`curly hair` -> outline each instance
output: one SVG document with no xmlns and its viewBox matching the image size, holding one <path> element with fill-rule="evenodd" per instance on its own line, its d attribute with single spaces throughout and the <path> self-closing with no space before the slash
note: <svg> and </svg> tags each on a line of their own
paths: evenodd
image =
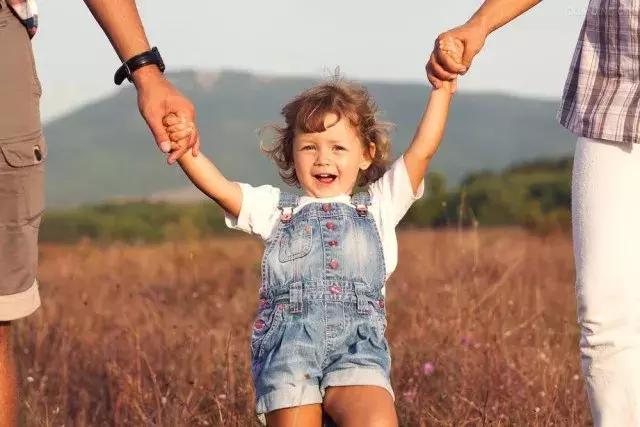
<svg viewBox="0 0 640 427">
<path fill-rule="evenodd" d="M 306 90 L 297 96 L 282 109 L 281 113 L 285 121 L 284 125 L 272 125 L 271 128 L 275 130 L 273 145 L 267 148 L 261 143 L 261 150 L 277 164 L 281 178 L 289 185 L 300 187 L 294 166 L 293 145 L 296 132 L 307 133 L 324 132 L 326 128 L 324 123 L 326 115 L 333 113 L 340 119 L 346 118 L 354 128 L 366 150 L 372 142 L 375 146 L 375 155 L 369 168 L 360 171 L 355 185 L 361 187 L 373 182 L 380 178 L 388 168 L 390 145 L 389 133 L 393 124 L 378 121 L 378 108 L 366 89 L 360 85 L 336 77 L 328 81 Z"/>
</svg>

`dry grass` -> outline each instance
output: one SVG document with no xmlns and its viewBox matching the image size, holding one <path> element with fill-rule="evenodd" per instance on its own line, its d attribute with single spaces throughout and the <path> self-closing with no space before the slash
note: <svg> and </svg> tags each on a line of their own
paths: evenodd
<svg viewBox="0 0 640 427">
<path fill-rule="evenodd" d="M 41 278 L 44 307 L 28 320 L 17 323 L 17 344 L 23 384 L 23 416 L 28 426 L 141 425 L 176 426 L 253 426 L 253 394 L 249 373 L 248 339 L 257 299 L 261 244 L 252 238 L 239 237 L 202 242 L 140 246 L 114 245 L 102 248 L 87 243 L 69 247 L 44 245 L 41 250 Z M 402 426 L 525 425 L 581 426 L 589 423 L 584 388 L 579 375 L 573 282 L 574 277 L 570 241 L 566 236 L 536 237 L 519 230 L 499 229 L 476 232 L 436 231 L 403 231 L 400 236 L 400 263 L 388 286 L 389 336 L 393 361 L 393 382 Z M 425 375 L 424 364 L 430 362 L 436 370 Z"/>
</svg>

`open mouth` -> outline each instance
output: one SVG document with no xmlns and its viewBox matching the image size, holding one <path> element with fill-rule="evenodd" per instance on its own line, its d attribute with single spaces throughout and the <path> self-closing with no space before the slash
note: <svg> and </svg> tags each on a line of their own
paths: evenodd
<svg viewBox="0 0 640 427">
<path fill-rule="evenodd" d="M 331 174 L 316 174 L 314 175 L 313 175 L 316 180 L 324 184 L 330 184 L 334 182 L 337 177 L 337 175 Z"/>
</svg>

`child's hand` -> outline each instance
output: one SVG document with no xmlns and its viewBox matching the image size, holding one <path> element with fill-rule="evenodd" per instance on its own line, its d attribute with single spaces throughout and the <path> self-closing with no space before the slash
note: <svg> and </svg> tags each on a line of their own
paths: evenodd
<svg viewBox="0 0 640 427">
<path fill-rule="evenodd" d="M 451 37 L 447 37 L 439 41 L 438 49 L 458 64 L 462 66 L 462 59 L 464 50 L 464 46 L 462 42 L 455 38 Z M 443 87 L 453 93 L 457 90 L 457 77 L 452 80 L 447 81 L 443 81 L 444 86 Z"/>
<path fill-rule="evenodd" d="M 167 115 L 163 119 L 163 124 L 171 142 L 173 151 L 180 148 L 178 143 L 191 135 L 195 128 L 194 123 L 186 121 L 185 117 L 180 117 L 172 113 Z"/>
</svg>

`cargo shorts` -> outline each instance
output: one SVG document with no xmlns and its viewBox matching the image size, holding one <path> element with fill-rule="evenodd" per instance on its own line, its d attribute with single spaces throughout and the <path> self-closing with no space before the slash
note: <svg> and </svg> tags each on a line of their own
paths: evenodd
<svg viewBox="0 0 640 427">
<path fill-rule="evenodd" d="M 37 75 L 31 44 L 27 31 L 6 5 L 4 0 L 0 0 L 0 55 L 2 59 L 0 69 L 0 321 L 14 320 L 29 315 L 41 305 L 36 277 L 38 261 L 38 232 L 44 208 L 44 164 L 47 154 L 47 147 L 42 133 L 39 108 L 41 88 Z"/>
</svg>

